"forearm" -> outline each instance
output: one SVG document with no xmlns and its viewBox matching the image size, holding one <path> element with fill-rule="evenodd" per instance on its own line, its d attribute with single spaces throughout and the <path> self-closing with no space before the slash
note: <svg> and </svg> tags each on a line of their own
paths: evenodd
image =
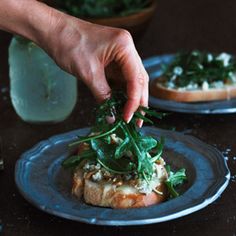
<svg viewBox="0 0 236 236">
<path fill-rule="evenodd" d="M 134 112 L 138 109 L 139 105 L 144 106 L 148 106 L 148 75 L 136 50 L 132 38 L 128 32 L 120 29 L 96 25 L 65 14 L 35 0 L 0 0 L 0 28 L 9 32 L 21 35 L 35 42 L 49 54 L 55 61 L 58 65 L 68 72 L 83 80 L 90 89 L 98 101 L 100 102 L 106 99 L 110 96 L 111 89 L 106 78 L 104 69 L 112 62 L 116 63 L 124 76 L 126 83 L 127 94 L 128 100 L 124 109 L 124 119 L 129 122 Z"/>
<path fill-rule="evenodd" d="M 35 42 L 40 45 L 44 41 L 47 39 L 50 32 L 55 25 L 58 18 L 56 15 L 60 13 L 52 8 L 42 3 L 35 0 L 0 0 L 0 29 L 10 32 L 14 34 L 18 34 L 23 36 Z"/>
</svg>

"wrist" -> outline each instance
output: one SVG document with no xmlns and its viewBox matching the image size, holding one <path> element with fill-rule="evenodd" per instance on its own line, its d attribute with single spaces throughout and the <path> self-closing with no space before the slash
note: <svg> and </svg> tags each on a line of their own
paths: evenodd
<svg viewBox="0 0 236 236">
<path fill-rule="evenodd" d="M 53 9 L 53 11 L 51 14 L 51 25 L 48 33 L 47 34 L 46 41 L 44 45 L 44 49 L 55 59 L 60 58 L 63 50 L 62 49 L 66 47 L 68 51 L 65 53 L 70 52 L 75 46 L 80 44 L 81 42 L 86 41 L 87 35 L 87 29 L 91 23 L 84 21 L 66 14 L 57 10 Z"/>
<path fill-rule="evenodd" d="M 43 46 L 47 44 L 47 41 L 51 32 L 55 26 L 57 19 L 59 16 L 60 12 L 53 8 L 48 6 L 45 4 L 36 0 L 20 0 L 25 3 L 21 3 L 23 4 L 19 7 L 19 12 L 24 12 L 24 17 L 23 15 L 21 19 L 22 21 L 22 25 L 21 32 L 15 32 L 33 41 L 41 47 L 45 47 Z"/>
</svg>

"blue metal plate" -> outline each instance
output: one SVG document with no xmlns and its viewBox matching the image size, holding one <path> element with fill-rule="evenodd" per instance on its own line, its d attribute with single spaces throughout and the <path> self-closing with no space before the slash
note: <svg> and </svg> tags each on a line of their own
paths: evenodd
<svg viewBox="0 0 236 236">
<path fill-rule="evenodd" d="M 71 193 L 72 172 L 65 170 L 61 167 L 61 162 L 70 155 L 71 150 L 68 150 L 68 144 L 75 140 L 78 135 L 84 135 L 90 132 L 88 128 L 78 130 L 52 137 L 45 141 L 41 142 L 28 151 L 23 154 L 16 164 L 15 169 L 15 181 L 18 188 L 24 198 L 38 208 L 44 211 L 54 215 L 69 219 L 92 224 L 107 225 L 136 225 L 156 223 L 175 219 L 187 215 L 203 208 L 217 199 L 227 186 L 230 178 L 230 174 L 225 160 L 221 153 L 213 147 L 206 144 L 193 137 L 178 132 L 162 130 L 152 127 L 145 127 L 142 132 L 155 137 L 164 136 L 166 141 L 163 157 L 174 169 L 186 168 L 186 173 L 189 181 L 178 190 L 183 194 L 176 198 L 157 205 L 144 208 L 134 209 L 115 209 L 96 207 L 86 204 L 81 200 L 74 198 Z"/>
<path fill-rule="evenodd" d="M 224 100 L 219 101 L 201 102 L 189 103 L 179 102 L 168 100 L 160 99 L 150 95 L 149 100 L 149 106 L 169 111 L 181 112 L 185 113 L 206 114 L 219 114 L 232 113 L 236 113 L 236 99 Z M 163 55 L 161 56 L 157 56 L 144 60 L 143 63 L 150 77 L 150 82 L 161 75 L 163 72 L 161 66 L 163 64 L 170 64 L 173 59 L 174 55 Z"/>
</svg>

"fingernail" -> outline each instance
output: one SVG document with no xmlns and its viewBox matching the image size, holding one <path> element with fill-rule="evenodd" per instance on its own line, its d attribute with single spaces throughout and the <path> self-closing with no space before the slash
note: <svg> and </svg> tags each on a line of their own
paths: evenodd
<svg viewBox="0 0 236 236">
<path fill-rule="evenodd" d="M 141 128 L 142 128 L 143 122 L 143 120 L 139 119 L 137 122 L 138 127 Z"/>
<path fill-rule="evenodd" d="M 131 120 L 133 116 L 133 114 L 132 114 L 129 116 L 128 117 L 126 120 L 127 125 Z"/>
</svg>

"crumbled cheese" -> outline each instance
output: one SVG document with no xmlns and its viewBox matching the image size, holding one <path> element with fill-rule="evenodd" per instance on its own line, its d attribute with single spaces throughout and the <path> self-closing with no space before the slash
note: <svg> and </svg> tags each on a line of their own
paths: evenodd
<svg viewBox="0 0 236 236">
<path fill-rule="evenodd" d="M 92 164 L 88 162 L 84 164 L 86 165 L 83 166 L 83 168 L 85 171 L 90 171 L 97 170 L 101 169 L 101 167 L 100 163 L 98 163 L 95 165 L 96 164 Z"/>
<path fill-rule="evenodd" d="M 192 83 L 190 83 L 186 86 L 186 90 L 193 90 L 198 89 L 198 84 L 194 83 L 190 82 Z"/>
<path fill-rule="evenodd" d="M 154 172 L 157 178 L 160 179 L 164 176 L 165 170 L 163 166 L 164 165 L 160 165 L 156 164 L 154 165 L 155 169 L 155 172 Z"/>
<path fill-rule="evenodd" d="M 233 81 L 231 82 L 236 83 L 236 74 L 232 72 L 229 72 L 228 77 L 229 75 L 229 78 Z"/>
<path fill-rule="evenodd" d="M 103 175 L 107 177 L 111 177 L 112 175 L 110 172 L 104 169 L 103 170 Z"/>
<path fill-rule="evenodd" d="M 123 185 L 119 186 L 117 189 L 116 187 L 116 191 L 121 191 L 125 194 L 134 194 L 138 192 L 138 191 L 135 187 L 128 185 Z"/>
<path fill-rule="evenodd" d="M 95 165 L 93 164 L 90 165 L 90 170 L 95 170 Z"/>
<path fill-rule="evenodd" d="M 88 135 L 91 137 L 91 136 L 95 136 L 100 134 L 100 132 L 92 132 Z"/>
<path fill-rule="evenodd" d="M 166 87 L 170 89 L 174 88 L 175 86 L 175 85 L 172 81 L 168 81 L 166 84 Z"/>
<path fill-rule="evenodd" d="M 124 177 L 126 181 L 130 180 L 132 177 L 132 175 L 130 174 L 126 174 Z"/>
<path fill-rule="evenodd" d="M 123 139 L 122 139 L 115 134 L 111 134 L 111 137 L 114 142 L 118 144 L 121 144 L 123 141 Z"/>
<path fill-rule="evenodd" d="M 210 62 L 213 60 L 213 55 L 210 53 L 208 53 L 207 56 L 207 61 Z"/>
<path fill-rule="evenodd" d="M 97 163 L 94 168 L 97 170 L 101 169 L 101 167 L 100 163 Z"/>
<path fill-rule="evenodd" d="M 206 81 L 205 80 L 202 84 L 202 90 L 207 91 L 209 88 L 209 83 Z"/>
<path fill-rule="evenodd" d="M 155 190 L 157 186 L 159 186 L 161 180 L 164 178 L 165 174 L 165 168 L 160 164 L 155 164 L 153 165 L 154 171 L 154 175 L 153 173 L 152 179 L 148 184 L 147 181 L 143 180 L 139 180 L 136 186 L 135 186 L 137 190 L 141 193 L 149 194 L 150 193 L 154 190 Z"/>
<path fill-rule="evenodd" d="M 143 181 L 139 181 L 138 185 L 136 187 L 140 193 L 143 193 L 148 194 L 152 192 L 152 188 L 150 183 L 149 185 L 144 179 Z"/>
<path fill-rule="evenodd" d="M 193 51 L 192 54 L 194 56 L 198 56 L 199 54 L 199 52 L 197 51 Z"/>
<path fill-rule="evenodd" d="M 98 181 L 102 180 L 102 175 L 101 171 L 100 171 L 96 172 L 96 173 L 92 175 L 92 178 L 94 181 Z"/>
<path fill-rule="evenodd" d="M 186 88 L 184 87 L 180 87 L 176 89 L 179 91 L 186 91 Z"/>
<path fill-rule="evenodd" d="M 204 68 L 202 64 L 198 63 L 197 65 L 200 70 L 203 70 Z"/>
<path fill-rule="evenodd" d="M 224 86 L 224 85 L 223 81 L 216 81 L 212 83 L 211 82 L 211 87 L 214 88 L 223 88 Z"/>
<path fill-rule="evenodd" d="M 231 55 L 226 53 L 223 53 L 219 54 L 216 58 L 216 60 L 222 61 L 225 68 L 226 67 L 229 65 L 230 58 L 231 60 Z"/>
<path fill-rule="evenodd" d="M 90 170 L 90 165 L 88 161 L 84 166 L 83 169 L 86 170 Z"/>
<path fill-rule="evenodd" d="M 134 177 L 134 179 L 138 179 L 139 178 L 138 174 L 135 174 Z"/>
<path fill-rule="evenodd" d="M 175 68 L 174 66 L 173 73 L 178 76 L 182 74 L 183 72 L 183 68 L 179 66 L 176 66 Z"/>
<path fill-rule="evenodd" d="M 154 178 L 148 183 L 144 180 L 139 180 L 138 184 L 135 186 L 137 190 L 141 193 L 150 194 L 154 189 L 155 191 L 156 187 L 160 185 L 160 182 L 158 178 L 156 178 L 158 177 Z"/>
<path fill-rule="evenodd" d="M 159 160 L 159 163 L 164 166 L 166 165 L 166 164 L 165 160 L 161 157 Z"/>
<path fill-rule="evenodd" d="M 179 91 L 194 90 L 198 89 L 198 84 L 194 83 L 190 82 L 192 83 L 190 83 L 186 86 L 185 87 L 181 87 L 177 88 Z"/>
<path fill-rule="evenodd" d="M 177 75 L 172 75 L 170 79 L 171 82 L 175 81 L 177 77 Z"/>
</svg>

